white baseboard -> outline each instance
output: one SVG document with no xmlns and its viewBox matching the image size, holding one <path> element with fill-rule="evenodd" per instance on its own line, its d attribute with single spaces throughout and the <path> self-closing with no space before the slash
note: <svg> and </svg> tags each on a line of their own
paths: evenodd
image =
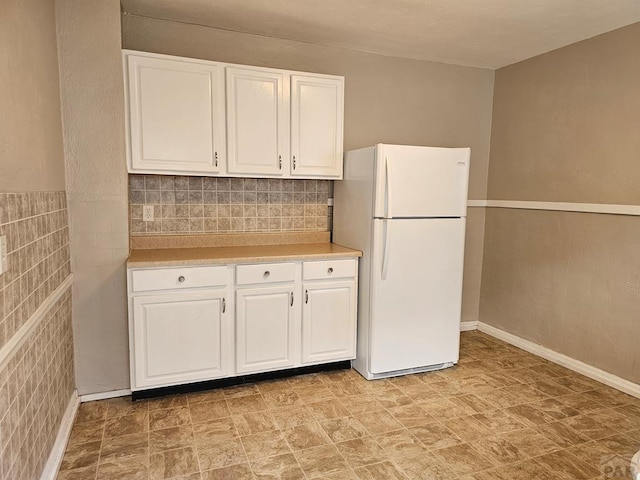
<svg viewBox="0 0 640 480">
<path fill-rule="evenodd" d="M 81 395 L 79 398 L 80 402 L 83 403 L 91 401 L 108 399 L 113 398 L 121 397 L 131 395 L 131 389 L 124 389 L 122 390 L 117 390 L 92 394 Z"/>
<path fill-rule="evenodd" d="M 476 330 L 478 327 L 478 322 L 477 320 L 475 321 L 469 321 L 461 322 L 460 327 L 460 331 L 469 331 Z"/>
<path fill-rule="evenodd" d="M 53 446 L 40 478 L 40 480 L 55 480 L 62 462 L 80 402 L 76 391 L 74 391 L 69 401 L 69 403 L 63 417 Z"/>
<path fill-rule="evenodd" d="M 489 335 L 536 355 L 555 363 L 635 397 L 640 398 L 640 385 L 627 380 L 555 351 L 482 322 L 478 322 L 478 330 Z"/>
</svg>

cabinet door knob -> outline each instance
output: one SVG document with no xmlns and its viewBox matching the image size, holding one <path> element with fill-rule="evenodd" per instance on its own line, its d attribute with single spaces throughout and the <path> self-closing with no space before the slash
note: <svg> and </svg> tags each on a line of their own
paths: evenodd
<svg viewBox="0 0 640 480">
<path fill-rule="evenodd" d="M 334 270 L 333 271 L 333 267 L 329 267 L 327 271 L 327 272 L 330 276 L 332 274 Z"/>
<path fill-rule="evenodd" d="M 270 277 L 270 270 L 269 272 L 268 270 L 264 272 L 263 277 L 265 279 L 266 279 Z"/>
<path fill-rule="evenodd" d="M 183 283 L 185 281 L 185 277 L 183 276 L 179 276 L 178 278 L 178 282 L 181 283 Z"/>
</svg>

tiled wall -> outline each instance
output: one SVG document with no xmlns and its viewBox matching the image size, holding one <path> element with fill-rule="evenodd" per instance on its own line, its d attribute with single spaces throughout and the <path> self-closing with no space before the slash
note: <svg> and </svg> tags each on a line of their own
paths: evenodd
<svg viewBox="0 0 640 480">
<path fill-rule="evenodd" d="M 331 184 L 330 180 L 298 180 L 169 176 L 145 175 L 130 175 L 131 235 L 186 234 L 256 232 L 329 231 L 330 221 L 327 201 Z M 142 220 L 143 204 L 154 205 L 155 221 L 147 222 Z"/>
<path fill-rule="evenodd" d="M 74 388 L 73 341 L 71 322 L 71 294 L 67 291 L 48 311 L 19 349 L 8 357 L 0 356 L 0 479 L 23 480 L 39 478 L 56 437 L 60 422 Z M 35 192 L 15 194 L 0 194 L 0 234 L 7 238 L 8 270 L 0 276 L 0 347 L 4 346 L 15 334 L 70 273 L 67 211 L 65 192 Z"/>
<path fill-rule="evenodd" d="M 34 192 L 32 193 L 0 194 L 0 236 L 6 236 L 7 246 L 7 271 L 0 276 L 0 347 L 2 347 L 29 318 L 46 298 L 70 274 L 69 233 L 65 192 Z"/>
<path fill-rule="evenodd" d="M 49 311 L 44 319 L 18 351 L 0 372 L 0 463 L 3 480 L 31 480 L 39 478 L 55 441 L 61 421 L 75 387 L 73 347 L 71 319 L 71 294 L 69 290 Z"/>
</svg>

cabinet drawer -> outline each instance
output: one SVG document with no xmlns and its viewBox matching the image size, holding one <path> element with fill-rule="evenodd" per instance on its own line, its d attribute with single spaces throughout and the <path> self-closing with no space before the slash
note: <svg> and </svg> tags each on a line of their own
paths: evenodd
<svg viewBox="0 0 640 480">
<path fill-rule="evenodd" d="M 186 267 L 159 269 L 152 269 L 134 270 L 131 275 L 133 292 L 141 292 L 157 290 L 180 289 L 219 286 L 223 286 L 228 283 L 227 266 L 208 266 L 206 267 Z"/>
<path fill-rule="evenodd" d="M 236 268 L 236 282 L 238 285 L 253 284 L 265 284 L 281 282 L 293 282 L 295 279 L 295 263 L 275 263 L 273 264 L 239 265 Z"/>
<path fill-rule="evenodd" d="M 354 259 L 341 259 L 339 260 L 331 260 L 307 262 L 303 262 L 303 280 L 315 280 L 353 277 L 356 275 L 357 267 L 357 261 Z"/>
</svg>

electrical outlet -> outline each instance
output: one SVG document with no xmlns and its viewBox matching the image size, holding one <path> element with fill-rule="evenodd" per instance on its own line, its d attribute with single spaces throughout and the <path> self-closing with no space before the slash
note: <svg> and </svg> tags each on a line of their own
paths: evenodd
<svg viewBox="0 0 640 480">
<path fill-rule="evenodd" d="M 7 258 L 7 246 L 6 235 L 2 235 L 4 236 L 0 236 L 0 274 L 2 274 L 8 269 Z"/>
<path fill-rule="evenodd" d="M 143 221 L 148 222 L 154 221 L 154 206 L 152 205 L 143 205 Z"/>
</svg>

